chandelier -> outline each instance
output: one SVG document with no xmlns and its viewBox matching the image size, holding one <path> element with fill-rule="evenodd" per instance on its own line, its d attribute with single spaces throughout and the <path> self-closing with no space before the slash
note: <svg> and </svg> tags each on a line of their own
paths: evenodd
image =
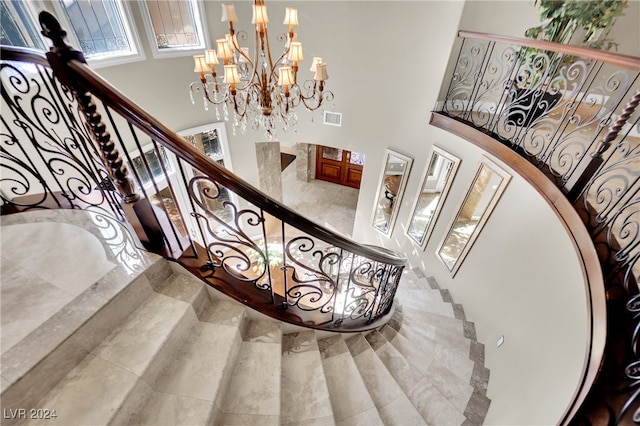
<svg viewBox="0 0 640 426">
<path fill-rule="evenodd" d="M 250 52 L 249 48 L 239 46 L 238 39 L 246 39 L 247 35 L 242 31 L 235 34 L 234 23 L 238 21 L 233 4 L 222 4 L 222 22 L 228 22 L 229 30 L 225 37 L 216 40 L 216 49 L 207 49 L 204 54 L 194 56 L 195 66 L 194 72 L 199 73 L 201 79 L 190 84 L 191 102 L 195 103 L 193 95 L 202 92 L 205 110 L 211 104 L 215 105 L 216 119 L 221 120 L 220 105 L 226 122 L 232 117 L 233 133 L 239 127 L 243 133 L 249 125 L 254 131 L 262 127 L 269 139 L 273 139 L 278 121 L 284 131 L 296 126 L 298 119 L 294 109 L 301 104 L 309 110 L 314 111 L 333 98 L 333 92 L 323 90 L 328 77 L 326 65 L 320 57 L 313 58 L 310 70 L 313 74 L 313 79 L 305 81 L 302 86 L 298 84 L 298 74 L 300 62 L 304 59 L 302 48 L 302 43 L 298 41 L 294 28 L 298 23 L 297 9 L 287 7 L 283 24 L 288 26 L 288 32 L 279 35 L 277 39 L 284 43 L 284 52 L 274 60 L 271 54 L 267 26 L 269 21 L 264 0 L 254 0 L 252 24 L 255 24 L 255 43 L 254 52 Z M 222 77 L 216 71 L 216 66 L 223 66 Z"/>
</svg>

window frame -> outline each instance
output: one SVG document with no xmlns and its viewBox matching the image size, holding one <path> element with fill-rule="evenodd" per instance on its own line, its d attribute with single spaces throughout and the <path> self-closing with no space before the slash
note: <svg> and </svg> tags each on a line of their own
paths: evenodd
<svg viewBox="0 0 640 426">
<path fill-rule="evenodd" d="M 132 49 L 130 53 L 124 54 L 117 52 L 93 57 L 89 56 L 84 52 L 83 53 L 88 64 L 95 69 L 141 61 L 146 59 L 145 53 L 136 28 L 135 22 L 129 2 L 124 0 L 112 0 L 114 1 L 123 21 L 125 31 Z M 76 49 L 81 50 L 80 43 L 70 22 L 67 18 L 67 14 L 62 4 L 64 0 L 57 0 L 51 2 L 55 14 L 61 25 L 67 32 L 67 43 Z M 42 2 L 33 2 L 42 6 Z"/>
<path fill-rule="evenodd" d="M 143 22 L 148 39 L 148 43 L 152 56 L 156 59 L 191 56 L 196 52 L 200 52 L 208 48 L 209 44 L 209 36 L 205 16 L 204 2 L 201 0 L 182 0 L 191 3 L 194 11 L 194 18 L 198 37 L 200 37 L 201 41 L 200 45 L 191 47 L 181 47 L 159 48 L 156 41 L 156 37 L 149 9 L 145 0 L 137 0 L 140 10 Z"/>
<path fill-rule="evenodd" d="M 11 12 L 13 19 L 19 26 L 23 37 L 27 38 L 31 45 L 27 47 L 39 50 L 44 50 L 48 48 L 50 44 L 46 38 L 41 33 L 37 24 L 38 22 L 38 17 L 36 12 L 34 9 L 33 4 L 20 2 L 19 5 L 30 20 L 30 22 L 23 22 L 17 11 L 17 6 L 10 0 L 5 0 L 5 2 L 9 4 L 7 7 Z M 32 37 L 32 33 L 36 35 L 37 39 L 36 40 Z M 41 6 L 41 2 L 37 1 L 38 6 Z M 30 29 L 26 27 L 31 27 Z"/>
</svg>

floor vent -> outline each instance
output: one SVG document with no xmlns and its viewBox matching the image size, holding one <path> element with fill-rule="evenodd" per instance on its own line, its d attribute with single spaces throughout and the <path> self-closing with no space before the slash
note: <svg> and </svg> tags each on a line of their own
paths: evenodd
<svg viewBox="0 0 640 426">
<path fill-rule="evenodd" d="M 334 112 L 324 111 L 324 124 L 329 125 L 341 127 L 342 116 L 342 113 L 338 113 Z"/>
</svg>

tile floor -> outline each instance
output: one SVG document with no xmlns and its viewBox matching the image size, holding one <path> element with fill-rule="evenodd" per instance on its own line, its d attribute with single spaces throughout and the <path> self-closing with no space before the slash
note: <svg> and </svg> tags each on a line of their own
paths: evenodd
<svg viewBox="0 0 640 426">
<path fill-rule="evenodd" d="M 287 189 L 283 191 L 283 200 L 284 204 L 311 220 L 331 230 L 351 238 L 353 229 L 358 200 L 359 190 L 354 188 L 314 179 L 308 182 L 303 182 L 296 179 L 296 158 L 282 173 L 282 187 Z"/>
<path fill-rule="evenodd" d="M 18 344 L 26 346 L 29 335 L 42 334 L 52 338 L 52 332 L 75 326 L 66 322 L 78 320 L 79 312 L 83 306 L 107 303 L 110 293 L 114 288 L 129 282 L 157 258 L 135 247 L 128 233 L 114 220 L 100 213 L 69 210 L 40 210 L 2 217 L 0 224 L 0 258 L 1 262 L 0 301 L 1 352 L 3 356 L 3 379 L 7 372 L 9 352 L 15 352 Z M 59 262 L 61 252 L 75 262 Z M 50 323 L 55 318 L 64 320 L 66 324 Z M 18 354 L 12 354 L 16 361 L 23 361 Z"/>
</svg>

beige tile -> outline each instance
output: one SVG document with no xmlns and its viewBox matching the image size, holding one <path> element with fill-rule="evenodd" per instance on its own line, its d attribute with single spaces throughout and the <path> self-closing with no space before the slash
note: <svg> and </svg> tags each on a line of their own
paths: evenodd
<svg viewBox="0 0 640 426">
<path fill-rule="evenodd" d="M 384 424 L 377 411 L 375 408 L 370 408 L 366 410 L 346 419 L 336 422 L 336 426 L 373 426 L 378 425 L 382 426 Z"/>
<path fill-rule="evenodd" d="M 38 276 L 34 275 L 13 261 L 2 259 L 2 282 L 0 286 L 0 304 L 2 333 L 0 342 L 3 354 L 37 328 L 72 300 L 75 296 L 57 287 Z"/>
<path fill-rule="evenodd" d="M 119 327 L 98 346 L 92 352 L 97 356 L 124 368 L 138 376 L 142 375 L 176 325 L 191 307 L 185 303 L 159 294 L 152 294 L 146 302 L 138 309 Z"/>
<path fill-rule="evenodd" d="M 214 402 L 222 390 L 225 369 L 233 369 L 234 365 L 241 343 L 240 333 L 236 327 L 207 323 L 198 323 L 191 331 L 188 337 L 165 370 L 156 380 L 156 391 Z"/>
<path fill-rule="evenodd" d="M 139 378 L 135 375 L 102 359 L 89 355 L 85 360 L 69 373 L 61 383 L 40 403 L 40 407 L 56 408 L 57 418 L 51 420 L 46 424 L 56 424 L 68 426 L 75 425 L 83 426 L 90 425 L 106 425 L 120 407 L 130 390 L 134 388 Z M 32 424 L 42 424 L 40 421 Z"/>
<path fill-rule="evenodd" d="M 157 426 L 164 425 L 179 426 L 204 425 L 209 424 L 209 419 L 212 407 L 212 402 L 169 394 L 156 392 L 151 397 L 143 410 L 136 417 L 133 424 L 140 425 L 153 425 Z"/>
<path fill-rule="evenodd" d="M 276 426 L 280 425 L 280 417 L 277 415 L 268 415 L 246 414 L 240 414 L 226 413 L 221 415 L 221 419 L 215 422 L 216 425 L 223 426 L 252 426 L 256 425 L 265 426 Z"/>
<path fill-rule="evenodd" d="M 335 419 L 337 423 L 358 415 L 372 408 L 375 410 L 375 406 L 373 401 L 370 396 L 350 353 L 348 351 L 331 357 L 323 358 L 323 363 L 326 380 L 329 391 Z"/>
<path fill-rule="evenodd" d="M 290 349 L 286 350 L 283 349 L 281 383 L 282 393 L 281 398 L 282 424 L 298 424 L 302 422 L 325 418 L 333 423 L 332 408 L 321 358 L 314 338 L 311 345 L 303 336 L 307 334 L 313 336 L 313 332 L 298 333 L 298 337 L 303 340 L 300 348 L 309 348 L 315 346 L 315 349 L 296 351 Z M 284 338 L 285 342 L 291 343 L 291 339 Z"/>
<path fill-rule="evenodd" d="M 404 393 L 398 384 L 377 355 L 370 349 L 362 351 L 357 355 L 353 357 L 362 378 L 371 397 L 378 409 L 384 406 Z"/>
<path fill-rule="evenodd" d="M 3 226 L 3 248 L 2 252 L 3 260 L 11 259 L 26 270 L 71 294 L 78 295 L 115 267 L 114 263 L 108 261 L 102 244 L 97 238 L 87 231 L 76 226 L 64 223 L 43 222 L 8 226 Z M 74 262 L 59 262 L 62 253 Z M 48 265 L 44 269 L 41 265 Z"/>
<path fill-rule="evenodd" d="M 229 387 L 226 393 L 223 408 L 224 414 L 233 414 L 271 416 L 280 420 L 280 401 L 281 347 L 279 343 L 268 343 L 244 341 L 241 346 L 236 364 Z"/>
<path fill-rule="evenodd" d="M 377 409 L 385 425 L 394 426 L 410 426 L 426 425 L 426 423 L 409 400 L 407 396 L 403 393 L 383 407 Z"/>
<path fill-rule="evenodd" d="M 450 402 L 443 396 L 431 382 L 428 377 L 423 377 L 407 394 L 413 405 L 425 420 L 427 424 L 440 425 L 461 425 L 465 420 L 464 415 Z"/>
</svg>

